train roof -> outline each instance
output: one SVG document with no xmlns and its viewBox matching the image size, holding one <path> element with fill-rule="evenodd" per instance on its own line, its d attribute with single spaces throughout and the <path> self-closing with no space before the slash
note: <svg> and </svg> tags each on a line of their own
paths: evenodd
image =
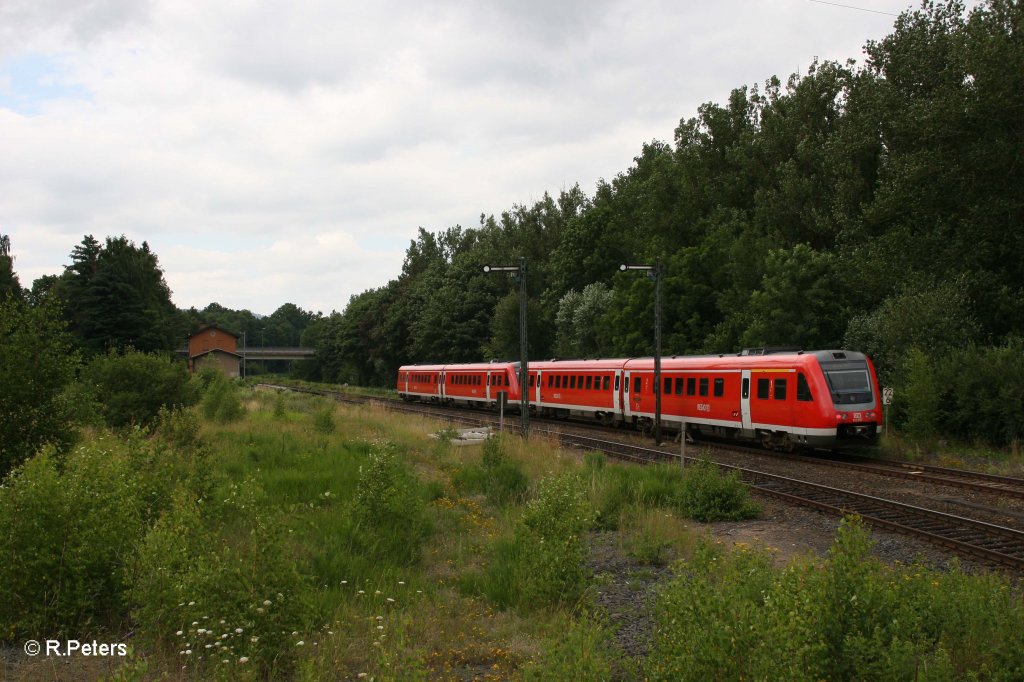
<svg viewBox="0 0 1024 682">
<path fill-rule="evenodd" d="M 661 356 L 662 368 L 677 369 L 740 369 L 803 365 L 816 360 L 820 363 L 862 362 L 868 358 L 860 351 L 838 350 L 794 351 L 787 350 L 734 354 Z M 554 359 L 529 362 L 530 369 L 540 371 L 611 371 L 623 369 L 653 369 L 654 357 L 634 358 L 570 359 Z M 473 363 L 438 365 L 407 365 L 400 367 L 398 371 L 499 371 L 518 368 L 519 362 L 496 361 L 487 363 Z"/>
<path fill-rule="evenodd" d="M 505 362 L 491 362 L 487 363 L 437 364 L 425 364 L 403 365 L 397 370 L 401 372 L 445 371 L 503 371 L 511 367 L 518 367 L 519 363 Z"/>
</svg>

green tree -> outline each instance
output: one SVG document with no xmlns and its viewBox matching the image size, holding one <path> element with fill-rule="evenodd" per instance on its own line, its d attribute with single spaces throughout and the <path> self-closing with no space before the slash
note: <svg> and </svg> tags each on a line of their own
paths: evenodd
<svg viewBox="0 0 1024 682">
<path fill-rule="evenodd" d="M 603 319 L 614 302 L 614 294 L 608 286 L 601 282 L 596 282 L 585 287 L 582 292 L 570 291 L 561 298 L 555 320 L 556 330 L 556 354 L 565 357 L 599 357 L 610 352 L 603 330 Z"/>
<path fill-rule="evenodd" d="M 791 249 L 770 251 L 767 256 L 761 288 L 752 294 L 748 309 L 752 320 L 741 340 L 746 347 L 779 346 L 799 346 L 805 348 L 836 347 L 842 334 L 845 311 L 833 274 L 836 269 L 835 259 L 825 252 L 816 251 L 806 244 L 799 244 Z"/>
<path fill-rule="evenodd" d="M 94 392 L 105 422 L 112 427 L 122 427 L 130 425 L 149 426 L 156 421 L 161 408 L 172 409 L 193 404 L 196 398 L 185 363 L 160 355 L 127 349 L 122 353 L 112 349 L 107 354 L 94 358 L 83 371 L 82 381 Z"/>
<path fill-rule="evenodd" d="M 72 443 L 76 435 L 74 411 L 67 392 L 74 378 L 79 359 L 74 351 L 58 309 L 51 303 L 31 308 L 18 300 L 0 300 L 0 378 L 0 452 L 0 479 L 46 444 L 51 444 L 61 451 Z"/>
<path fill-rule="evenodd" d="M 95 353 L 111 348 L 120 349 L 132 347 L 142 351 L 169 350 L 179 345 L 184 336 L 183 321 L 170 299 L 171 292 L 165 281 L 156 256 L 145 241 L 140 248 L 125 237 L 107 238 L 103 246 L 89 234 L 71 253 L 72 264 L 68 266 L 56 288 L 68 311 L 71 330 L 88 352 Z"/>
<path fill-rule="evenodd" d="M 13 256 L 10 255 L 10 238 L 6 235 L 0 235 L 0 300 L 10 297 L 18 299 L 22 298 L 22 289 L 18 278 L 13 269 Z"/>
</svg>

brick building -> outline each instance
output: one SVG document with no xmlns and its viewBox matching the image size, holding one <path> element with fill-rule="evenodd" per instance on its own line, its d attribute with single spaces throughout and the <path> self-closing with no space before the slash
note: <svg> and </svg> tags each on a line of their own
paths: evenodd
<svg viewBox="0 0 1024 682">
<path fill-rule="evenodd" d="M 209 367 L 217 369 L 229 377 L 238 377 L 240 373 L 240 364 L 242 356 L 238 352 L 238 335 L 216 325 L 204 325 L 189 337 L 188 348 L 188 361 L 190 373 Z"/>
</svg>

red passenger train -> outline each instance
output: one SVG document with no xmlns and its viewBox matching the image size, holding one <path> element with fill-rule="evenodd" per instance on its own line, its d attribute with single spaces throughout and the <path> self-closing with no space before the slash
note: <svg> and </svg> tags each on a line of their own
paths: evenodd
<svg viewBox="0 0 1024 682">
<path fill-rule="evenodd" d="M 850 443 L 875 443 L 881 430 L 882 408 L 876 374 L 870 359 L 858 351 L 827 350 L 729 355 L 664 357 L 661 363 L 662 423 L 677 430 L 685 422 L 688 433 L 758 441 L 766 446 L 786 450 L 799 446 L 826 447 Z M 593 418 L 607 425 L 624 424 L 646 429 L 653 422 L 656 402 L 653 358 L 632 359 L 556 360 L 530 363 L 527 391 L 531 411 L 545 416 Z M 456 365 L 410 365 L 399 368 L 397 390 L 404 399 L 493 406 L 503 392 L 514 409 L 519 403 L 518 363 L 494 362 Z"/>
</svg>

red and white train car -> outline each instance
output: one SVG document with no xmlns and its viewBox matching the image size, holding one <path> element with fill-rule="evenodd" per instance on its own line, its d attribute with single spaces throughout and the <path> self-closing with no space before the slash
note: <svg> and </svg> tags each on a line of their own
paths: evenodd
<svg viewBox="0 0 1024 682">
<path fill-rule="evenodd" d="M 879 389 L 873 364 L 864 354 L 852 351 L 803 351 L 778 353 L 674 357 L 661 359 L 662 422 L 678 430 L 684 422 L 689 433 L 759 441 L 770 447 L 789 449 L 796 445 L 826 447 L 848 442 L 874 442 L 881 430 L 882 412 Z M 653 358 L 580 360 L 534 362 L 529 365 L 528 395 L 531 411 L 548 416 L 594 418 L 606 424 L 619 423 L 645 429 L 654 419 L 656 401 Z M 513 410 L 519 401 L 518 362 L 457 365 L 407 366 L 399 369 L 398 392 L 406 399 L 430 399 L 469 404 L 495 404 L 498 392 L 506 392 Z"/>
<path fill-rule="evenodd" d="M 440 365 L 410 365 L 399 367 L 397 390 L 402 399 L 411 400 L 432 401 L 483 406 L 496 404 L 500 393 L 508 393 L 508 400 L 519 400 L 518 363 L 494 362 L 486 363 Z"/>
<path fill-rule="evenodd" d="M 662 420 L 668 423 L 686 421 L 688 429 L 718 436 L 760 441 L 767 446 L 789 449 L 796 445 L 826 447 L 848 442 L 874 442 L 881 430 L 882 409 L 876 374 L 872 363 L 863 353 L 850 351 L 795 352 L 753 355 L 666 358 L 662 360 Z M 639 359 L 626 362 L 624 368 L 623 419 L 645 424 L 654 418 L 655 405 L 653 359 Z"/>
</svg>

